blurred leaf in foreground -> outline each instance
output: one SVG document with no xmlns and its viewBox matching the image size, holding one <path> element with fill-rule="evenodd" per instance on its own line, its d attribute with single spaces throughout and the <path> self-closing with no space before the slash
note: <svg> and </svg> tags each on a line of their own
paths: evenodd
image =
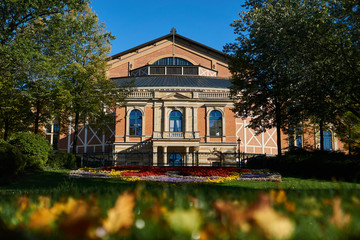
<svg viewBox="0 0 360 240">
<path fill-rule="evenodd" d="M 170 212 L 166 215 L 166 219 L 169 224 L 169 225 L 174 231 L 184 233 L 190 234 L 198 232 L 200 227 L 202 223 L 202 219 L 199 213 L 196 209 L 193 208 L 189 210 L 177 210 Z"/>
<path fill-rule="evenodd" d="M 260 194 L 258 200 L 251 205 L 247 208 L 241 207 L 235 204 L 230 202 L 220 201 L 215 202 L 215 208 L 223 224 L 228 224 L 233 227 L 239 227 L 243 232 L 247 232 L 252 229 L 256 229 L 260 231 L 266 238 L 285 239 L 290 238 L 295 228 L 294 223 L 285 216 L 277 213 L 271 205 L 270 196 L 267 194 Z"/>
<path fill-rule="evenodd" d="M 129 229 L 132 225 L 134 221 L 134 214 L 133 209 L 135 205 L 135 194 L 128 191 L 127 191 L 118 197 L 114 207 L 108 210 L 108 218 L 104 220 L 103 225 L 103 226 L 108 233 L 112 234 L 117 233 L 122 229 Z"/>
<path fill-rule="evenodd" d="M 330 222 L 340 229 L 341 229 L 348 225 L 351 221 L 351 215 L 349 214 L 345 214 L 342 209 L 341 206 L 341 200 L 339 196 L 336 196 L 333 200 L 333 214 L 331 218 L 330 217 Z"/>
</svg>

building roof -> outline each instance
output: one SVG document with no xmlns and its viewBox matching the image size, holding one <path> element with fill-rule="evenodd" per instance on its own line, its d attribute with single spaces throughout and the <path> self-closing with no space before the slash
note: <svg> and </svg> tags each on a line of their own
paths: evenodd
<svg viewBox="0 0 360 240">
<path fill-rule="evenodd" d="M 150 45 L 155 44 L 155 43 L 168 38 L 172 40 L 172 36 L 174 36 L 170 33 L 171 34 L 168 34 L 153 40 L 137 46 L 133 48 L 127 50 L 114 55 L 110 56 L 110 59 L 114 59 L 129 53 L 134 52 L 137 50 Z M 192 44 L 203 48 L 209 51 L 216 53 L 225 57 L 228 55 L 226 54 L 213 48 L 209 47 L 205 45 L 190 39 L 178 34 L 175 34 L 175 41 L 176 43 L 176 39 L 181 39 L 188 42 Z"/>
<path fill-rule="evenodd" d="M 134 80 L 134 87 L 183 87 L 209 88 L 228 88 L 232 85 L 230 80 L 227 78 L 210 77 L 194 76 L 175 76 L 168 75 L 164 76 L 151 76 L 129 77 L 113 78 L 117 86 L 126 86 L 126 84 Z"/>
</svg>

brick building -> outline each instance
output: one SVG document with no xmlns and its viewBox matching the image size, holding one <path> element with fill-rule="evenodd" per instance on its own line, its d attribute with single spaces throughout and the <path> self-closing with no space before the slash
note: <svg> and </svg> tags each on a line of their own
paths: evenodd
<svg viewBox="0 0 360 240">
<path fill-rule="evenodd" d="M 136 164 L 141 164 L 145 161 L 151 160 L 153 164 L 170 165 L 185 165 L 193 162 L 196 157 L 200 163 L 209 164 L 218 161 L 215 153 L 233 153 L 237 151 L 240 143 L 240 151 L 245 153 L 276 154 L 277 150 L 276 129 L 271 129 L 259 135 L 255 135 L 254 131 L 246 127 L 249 119 L 244 120 L 235 116 L 229 90 L 231 84 L 226 55 L 219 51 L 187 38 L 176 33 L 174 28 L 171 33 L 110 57 L 108 75 L 118 86 L 130 81 L 134 81 L 134 89 L 127 97 L 125 103 L 120 103 L 114 112 L 116 123 L 108 129 L 107 133 L 89 128 L 82 128 L 78 145 L 78 152 L 103 152 L 110 151 L 114 153 L 144 152 L 151 153 L 151 156 L 134 158 L 132 162 Z M 319 144 L 318 133 L 314 132 L 309 134 L 290 137 L 283 135 L 282 144 L 285 149 L 291 144 L 300 147 L 310 146 L 315 147 Z M 71 126 L 68 135 L 60 139 L 59 149 L 71 152 Z M 326 145 L 329 150 L 339 148 L 338 142 L 329 130 L 327 134 Z M 200 156 L 196 153 L 209 153 Z"/>
</svg>

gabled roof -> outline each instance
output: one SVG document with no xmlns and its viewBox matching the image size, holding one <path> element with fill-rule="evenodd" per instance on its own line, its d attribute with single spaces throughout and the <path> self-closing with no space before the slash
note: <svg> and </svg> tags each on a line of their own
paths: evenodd
<svg viewBox="0 0 360 240">
<path fill-rule="evenodd" d="M 171 34 L 168 34 L 153 40 L 137 46 L 133 48 L 127 50 L 114 55 L 110 56 L 110 59 L 114 59 L 123 55 L 130 53 L 147 46 L 151 45 L 155 43 L 169 38 L 172 40 L 172 36 L 174 36 L 170 33 Z M 176 39 L 181 39 L 190 43 L 194 45 L 208 50 L 218 54 L 226 57 L 228 55 L 226 54 L 213 48 L 209 47 L 205 45 L 190 39 L 178 34 L 175 34 L 175 41 L 176 43 Z"/>
</svg>

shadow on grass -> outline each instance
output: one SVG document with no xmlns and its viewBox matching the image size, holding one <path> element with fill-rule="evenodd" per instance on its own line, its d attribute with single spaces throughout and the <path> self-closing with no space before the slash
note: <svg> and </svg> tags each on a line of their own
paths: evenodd
<svg viewBox="0 0 360 240">
<path fill-rule="evenodd" d="M 308 179 L 285 177 L 282 182 L 246 181 L 234 181 L 222 183 L 197 183 L 187 184 L 181 183 L 141 182 L 130 182 L 115 178 L 80 178 L 68 179 L 69 170 L 48 170 L 28 173 L 11 180 L 5 184 L 0 186 L 0 191 L 4 194 L 29 194 L 34 196 L 41 195 L 51 195 L 56 198 L 63 196 L 85 197 L 93 195 L 93 194 L 114 200 L 119 194 L 128 189 L 135 191 L 139 189 L 161 196 L 165 191 L 175 199 L 177 194 L 183 194 L 191 196 L 197 196 L 201 195 L 205 199 L 232 199 L 246 196 L 246 199 L 255 199 L 259 192 L 283 189 L 296 194 L 299 192 L 311 194 L 315 193 L 317 194 L 331 196 L 338 193 L 360 191 L 360 184 L 341 182 L 326 181 L 314 179 Z"/>
</svg>

